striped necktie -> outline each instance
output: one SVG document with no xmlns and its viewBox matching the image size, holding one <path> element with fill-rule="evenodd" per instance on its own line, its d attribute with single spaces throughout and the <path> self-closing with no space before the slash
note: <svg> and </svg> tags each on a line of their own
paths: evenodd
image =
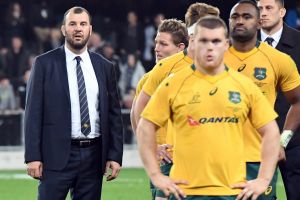
<svg viewBox="0 0 300 200">
<path fill-rule="evenodd" d="M 77 76 L 78 89 L 79 95 L 80 109 L 81 127 L 81 131 L 86 137 L 91 131 L 90 119 L 89 114 L 88 103 L 87 99 L 85 83 L 83 73 L 81 68 L 80 61 L 82 60 L 80 56 L 76 56 L 75 58 L 77 62 L 76 68 Z"/>
</svg>

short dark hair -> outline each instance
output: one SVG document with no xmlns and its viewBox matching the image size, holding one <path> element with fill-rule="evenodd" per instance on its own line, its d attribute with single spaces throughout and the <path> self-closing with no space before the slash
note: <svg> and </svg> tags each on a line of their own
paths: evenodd
<svg viewBox="0 0 300 200">
<path fill-rule="evenodd" d="M 92 18 L 90 14 L 85 8 L 77 6 L 76 6 L 74 7 L 73 7 L 67 10 L 64 15 L 63 19 L 62 24 L 65 25 L 66 17 L 67 14 L 71 13 L 71 12 L 76 14 L 80 14 L 84 12 L 88 14 L 90 25 L 92 22 Z"/>
<path fill-rule="evenodd" d="M 227 38 L 229 37 L 228 33 L 228 29 L 227 26 L 223 20 L 219 17 L 213 16 L 206 16 L 200 19 L 199 19 L 196 25 L 195 32 L 194 34 L 196 35 L 198 31 L 198 27 L 202 27 L 210 29 L 223 28 L 225 33 L 225 37 Z"/>
<path fill-rule="evenodd" d="M 181 20 L 173 19 L 166 19 L 162 21 L 158 28 L 158 32 L 163 32 L 171 34 L 173 42 L 176 45 L 180 45 L 178 44 L 183 43 L 187 48 L 188 44 L 188 38 L 189 38 L 187 30 L 185 25 Z"/>
<path fill-rule="evenodd" d="M 277 1 L 277 3 L 280 7 L 284 8 L 285 2 L 284 4 L 284 0 L 275 0 L 276 3 Z M 256 2 L 259 2 L 259 0 L 256 0 Z"/>
<path fill-rule="evenodd" d="M 255 9 L 257 14 L 257 17 L 260 18 L 260 10 L 257 5 L 257 3 L 253 0 L 241 0 L 236 3 L 238 4 L 248 4 L 252 5 Z"/>
<path fill-rule="evenodd" d="M 208 15 L 219 16 L 220 12 L 218 8 L 204 3 L 200 3 L 198 2 L 190 5 L 185 15 L 185 22 L 187 27 L 189 27 L 196 23 L 199 19 L 203 17 Z"/>
</svg>

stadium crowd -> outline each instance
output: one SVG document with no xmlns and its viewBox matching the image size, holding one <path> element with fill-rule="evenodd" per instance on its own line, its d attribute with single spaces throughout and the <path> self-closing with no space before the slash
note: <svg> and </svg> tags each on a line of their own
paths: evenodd
<svg viewBox="0 0 300 200">
<path fill-rule="evenodd" d="M 0 42 L 0 110 L 5 110 L 24 109 L 25 103 L 25 92 L 26 86 L 30 73 L 30 69 L 36 55 L 57 48 L 63 44 L 63 40 L 60 29 L 60 17 L 62 13 L 54 13 L 53 5 L 48 3 L 48 1 L 41 1 L 35 4 L 32 9 L 24 9 L 22 2 L 12 1 L 4 5 L 3 12 L 4 17 L 1 19 Z M 154 47 L 154 39 L 158 25 L 165 16 L 163 13 L 152 13 L 145 16 L 138 16 L 137 12 L 129 10 L 127 14 L 127 21 L 124 17 L 122 22 L 109 16 L 102 17 L 97 15 L 93 16 L 93 32 L 88 45 L 90 50 L 102 54 L 104 57 L 113 62 L 116 68 L 123 108 L 131 108 L 134 95 L 134 91 L 138 81 L 142 77 L 144 73 L 150 71 L 155 64 Z M 287 23 L 293 27 L 299 28 L 300 15 L 299 0 L 296 7 L 288 11 L 286 19 Z"/>
</svg>

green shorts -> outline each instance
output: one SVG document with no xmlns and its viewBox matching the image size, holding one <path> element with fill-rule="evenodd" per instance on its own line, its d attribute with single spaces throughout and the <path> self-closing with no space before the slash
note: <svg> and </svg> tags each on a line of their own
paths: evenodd
<svg viewBox="0 0 300 200">
<path fill-rule="evenodd" d="M 276 170 L 268 188 L 267 189 L 263 194 L 259 196 L 257 200 L 275 200 L 277 199 L 276 194 L 276 186 L 278 173 L 277 172 L 277 168 Z M 258 173 L 260 165 L 260 163 L 258 162 L 248 162 L 246 163 L 247 171 L 247 180 L 252 180 L 257 178 Z"/>
<path fill-rule="evenodd" d="M 186 198 L 182 198 L 182 200 L 235 200 L 237 196 L 235 195 L 233 196 L 187 196 Z M 168 199 L 170 200 L 174 200 L 176 199 L 172 196 Z"/>
<path fill-rule="evenodd" d="M 152 197 L 153 200 L 156 198 L 154 197 L 163 197 L 161 198 L 167 197 L 164 194 L 164 192 L 154 187 L 152 183 L 150 183 L 150 185 Z M 169 176 L 171 168 L 173 164 L 174 163 L 168 163 L 163 165 L 162 166 L 161 164 L 160 169 L 162 173 L 163 174 L 167 176 Z"/>
</svg>

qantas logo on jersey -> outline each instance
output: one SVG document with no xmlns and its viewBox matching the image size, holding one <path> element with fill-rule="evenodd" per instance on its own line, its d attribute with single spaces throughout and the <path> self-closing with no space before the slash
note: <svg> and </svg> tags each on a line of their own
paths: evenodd
<svg viewBox="0 0 300 200">
<path fill-rule="evenodd" d="M 266 78 L 267 76 L 266 71 L 267 73 L 267 69 L 265 68 L 261 68 L 258 67 L 254 68 L 254 77 L 259 80 L 262 80 Z"/>
<path fill-rule="evenodd" d="M 208 118 L 204 117 L 199 119 L 198 121 L 192 118 L 194 117 L 190 116 L 187 116 L 187 121 L 190 126 L 198 126 L 202 124 L 213 123 L 238 123 L 239 121 L 240 120 L 236 117 L 212 117 Z"/>
</svg>

